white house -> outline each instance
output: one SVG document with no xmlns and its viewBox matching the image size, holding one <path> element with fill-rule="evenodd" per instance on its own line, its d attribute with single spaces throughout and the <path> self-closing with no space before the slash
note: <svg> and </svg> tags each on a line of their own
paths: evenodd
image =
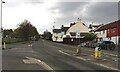
<svg viewBox="0 0 120 72">
<path fill-rule="evenodd" d="M 67 30 L 67 34 L 70 34 L 71 39 L 72 38 L 76 38 L 76 34 L 79 33 L 80 33 L 80 38 L 83 38 L 86 33 L 89 33 L 89 29 L 85 24 L 80 21 L 82 20 L 78 18 L 78 20 L 75 25 L 72 26 Z"/>
<path fill-rule="evenodd" d="M 63 38 L 66 37 L 66 33 L 69 28 L 70 27 L 64 27 L 64 24 L 63 26 L 62 24 L 61 29 L 53 29 L 53 31 L 52 40 L 58 42 L 63 42 Z"/>
<path fill-rule="evenodd" d="M 62 41 L 62 36 L 61 29 L 53 29 L 52 40 L 58 42 L 62 42 L 63 40 Z"/>
</svg>

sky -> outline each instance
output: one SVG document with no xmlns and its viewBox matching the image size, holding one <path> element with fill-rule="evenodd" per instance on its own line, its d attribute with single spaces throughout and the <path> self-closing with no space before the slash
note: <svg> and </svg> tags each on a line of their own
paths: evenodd
<svg viewBox="0 0 120 72">
<path fill-rule="evenodd" d="M 93 22 L 93 24 L 105 24 L 118 20 L 118 1 L 120 0 L 4 0 L 5 2 L 6 3 L 2 4 L 2 27 L 5 29 L 16 29 L 20 23 L 24 21 L 25 19 L 31 22 L 32 25 L 36 27 L 39 33 L 42 33 L 47 30 L 52 32 L 53 25 L 56 27 L 54 28 L 59 28 L 62 26 L 60 25 L 69 26 L 71 22 L 76 22 L 78 17 L 79 18 L 80 18 L 82 22 L 86 24 L 87 26 Z"/>
</svg>

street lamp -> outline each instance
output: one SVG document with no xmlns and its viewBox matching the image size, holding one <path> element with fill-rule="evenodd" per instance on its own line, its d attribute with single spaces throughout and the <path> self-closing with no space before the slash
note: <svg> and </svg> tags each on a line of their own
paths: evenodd
<svg viewBox="0 0 120 72">
<path fill-rule="evenodd" d="M 1 3 L 0 7 L 1 5 L 0 9 L 1 7 L 0 11 L 1 9 L 0 13 L 1 11 L 0 16 L 0 32 L 1 36 L 0 34 L 2 40 L 2 3 L 6 3 L 5 2 L 1 0 L 1 1 L 0 5 Z"/>
<path fill-rule="evenodd" d="M 5 2 L 1 0 L 1 4 L 0 2 L 1 6 L 0 4 L 1 8 L 1 10 L 0 8 L 1 12 L 0 16 L 1 14 L 0 19 L 1 17 L 0 21 L 1 25 L 0 23 L 1 27 L 0 26 L 1 30 L 0 28 L 1 31 L 0 31 L 2 35 L 2 3 L 6 3 Z"/>
<path fill-rule="evenodd" d="M 0 64 L 2 64 L 2 59 L 1 61 L 2 57 L 1 54 L 2 56 L 2 3 L 6 3 L 5 2 L 1 0 L 0 2 L 1 6 L 0 4 L 1 8 L 0 6 L 1 10 L 0 8 L 1 12 L 0 10 L 1 13 L 0 14 Z M 2 67 L 0 67 L 0 72 L 2 69 Z"/>
</svg>

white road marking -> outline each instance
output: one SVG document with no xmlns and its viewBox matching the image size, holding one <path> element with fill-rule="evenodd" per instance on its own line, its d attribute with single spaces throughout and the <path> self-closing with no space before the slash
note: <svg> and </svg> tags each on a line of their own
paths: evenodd
<svg viewBox="0 0 120 72">
<path fill-rule="evenodd" d="M 40 65 L 47 69 L 48 70 L 52 70 L 50 71 L 55 72 L 53 69 L 44 62 L 38 59 L 30 57 L 24 57 L 28 59 L 23 59 L 24 64 L 25 63 L 32 64 L 34 64 L 32 63 Z"/>
<path fill-rule="evenodd" d="M 40 60 L 37 61 L 43 65 L 43 66 L 49 70 L 53 71 L 54 72 L 55 72 L 53 69 L 44 62 Z"/>
<path fill-rule="evenodd" d="M 102 53 L 104 54 L 112 56 L 117 56 L 119 55 L 107 53 Z"/>
<path fill-rule="evenodd" d="M 111 58 L 115 61 L 118 61 L 120 59 L 118 58 Z"/>
<path fill-rule="evenodd" d="M 60 50 L 58 50 L 59 52 L 69 56 L 73 56 L 69 54 Z"/>
<path fill-rule="evenodd" d="M 32 44 L 28 45 L 28 46 L 32 47 Z"/>
<path fill-rule="evenodd" d="M 81 57 L 76 57 L 74 58 L 80 59 L 86 61 L 86 59 Z"/>
<path fill-rule="evenodd" d="M 111 58 L 113 59 L 111 60 L 118 61 L 119 58 Z M 89 55 L 93 57 L 95 55 Z M 104 57 L 108 57 L 110 56 L 106 56 Z M 103 60 L 108 60 L 106 59 L 105 59 Z"/>
<path fill-rule="evenodd" d="M 110 67 L 103 64 L 95 63 L 93 64 L 95 64 L 106 68 L 114 70 L 120 71 L 120 70 L 119 70 L 115 68 Z"/>
</svg>

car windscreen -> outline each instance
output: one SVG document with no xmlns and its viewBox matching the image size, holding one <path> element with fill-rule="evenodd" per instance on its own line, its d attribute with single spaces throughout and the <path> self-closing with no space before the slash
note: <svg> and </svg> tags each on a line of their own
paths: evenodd
<svg viewBox="0 0 120 72">
<path fill-rule="evenodd" d="M 115 44 L 113 42 L 109 41 L 104 41 L 105 44 Z"/>
</svg>

